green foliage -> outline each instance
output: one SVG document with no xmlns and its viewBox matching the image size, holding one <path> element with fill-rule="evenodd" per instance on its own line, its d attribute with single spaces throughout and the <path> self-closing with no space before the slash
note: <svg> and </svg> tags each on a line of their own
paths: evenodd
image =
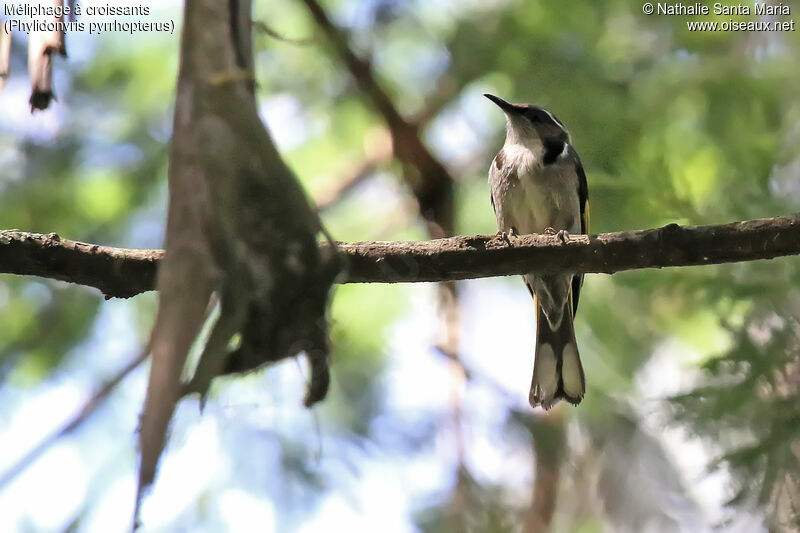
<svg viewBox="0 0 800 533">
<path fill-rule="evenodd" d="M 794 505 L 797 488 L 795 482 L 800 463 L 794 449 L 800 436 L 797 380 L 798 358 L 797 320 L 793 318 L 796 306 L 773 300 L 772 306 L 766 301 L 744 317 L 743 325 L 729 326 L 734 342 L 730 349 L 714 357 L 703 365 L 703 383 L 692 391 L 673 398 L 677 420 L 687 423 L 701 435 L 711 439 L 721 452 L 714 467 L 725 466 L 736 474 L 737 486 L 730 503 L 741 505 L 764 505 L 770 509 L 773 522 L 800 524 L 800 518 Z"/>
<path fill-rule="evenodd" d="M 799 209 L 799 33 L 688 32 L 685 17 L 643 16 L 640 2 L 617 0 L 455 2 L 341 0 L 325 3 L 335 21 L 350 30 L 356 51 L 372 54 L 377 77 L 407 117 L 436 111 L 422 132 L 434 152 L 446 159 L 457 179 L 456 223 L 459 234 L 495 233 L 485 170 L 503 141 L 502 118 L 479 94 L 490 91 L 510 100 L 535 102 L 552 110 L 569 128 L 588 175 L 592 233 L 659 226 L 668 223 L 705 224 L 779 215 Z M 645 428 L 652 402 L 670 411 L 673 427 L 688 428 L 711 449 L 717 460 L 708 466 L 731 475 L 733 508 L 765 509 L 766 522 L 779 530 L 796 520 L 798 461 L 798 345 L 800 262 L 792 258 L 752 263 L 587 276 L 576 326 L 590 390 L 573 423 L 583 453 L 560 476 L 572 492 L 560 498 L 555 521 L 581 531 L 600 531 L 610 512 L 592 504 L 581 462 L 622 446 L 627 435 L 645 459 L 670 472 L 659 437 L 667 422 Z M 25 135 L 0 123 L 0 159 L 14 163 L 0 168 L 0 227 L 60 233 L 69 238 L 120 245 L 157 246 L 163 215 L 167 145 L 177 57 L 177 38 L 147 38 L 132 47 L 127 36 L 114 36 L 85 61 L 56 63 L 71 79 L 56 105 L 69 111 L 56 135 Z M 368 135 L 384 125 L 298 1 L 256 2 L 256 17 L 287 38 L 308 39 L 301 45 L 260 34 L 255 41 L 257 74 L 265 118 L 284 155 L 312 196 L 328 189 L 365 156 Z M 355 462 L 353 449 L 385 452 L 385 441 L 398 442 L 387 462 L 409 459 L 451 430 L 442 413 L 398 413 L 389 409 L 385 384 L 393 364 L 390 335 L 414 307 L 408 286 L 342 286 L 335 291 L 331 312 L 334 353 L 332 396 L 321 412 L 333 449 Z M 99 296 L 80 288 L 4 276 L 0 280 L 0 369 L 11 384 L 30 385 L 48 377 L 88 332 L 101 305 Z M 337 240 L 420 239 L 427 237 L 395 164 L 384 166 L 323 215 L 325 224 Z M 514 531 L 529 501 L 527 492 L 480 478 L 469 462 L 452 466 L 452 478 L 412 510 L 422 531 L 453 531 L 453 503 L 468 494 L 468 526 L 474 531 Z M 294 426 L 276 431 L 284 467 L 308 482 L 298 498 L 312 500 L 347 486 L 340 473 L 321 479 Z M 639 384 L 657 352 L 696 377 L 668 403 L 661 389 L 656 399 Z M 398 429 L 387 437 L 385 419 L 404 420 L 415 415 L 419 427 Z M 609 469 L 604 475 L 621 494 L 634 489 Z M 499 286 L 525 292 L 517 279 Z M 144 316 L 153 311 L 150 298 L 142 306 Z M 530 454 L 522 439 L 516 449 Z"/>
</svg>

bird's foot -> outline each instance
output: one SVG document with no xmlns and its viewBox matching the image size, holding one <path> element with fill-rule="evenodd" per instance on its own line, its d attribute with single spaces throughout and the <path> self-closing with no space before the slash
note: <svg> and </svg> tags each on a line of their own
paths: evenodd
<svg viewBox="0 0 800 533">
<path fill-rule="evenodd" d="M 518 236 L 516 231 L 513 227 L 506 231 L 498 231 L 497 236 L 501 238 L 509 247 L 514 247 L 510 239 Z"/>
<path fill-rule="evenodd" d="M 543 233 L 547 235 L 553 235 L 557 236 L 562 243 L 566 243 L 568 240 L 570 235 L 567 230 L 556 230 L 552 227 L 549 226 L 544 229 Z"/>
</svg>

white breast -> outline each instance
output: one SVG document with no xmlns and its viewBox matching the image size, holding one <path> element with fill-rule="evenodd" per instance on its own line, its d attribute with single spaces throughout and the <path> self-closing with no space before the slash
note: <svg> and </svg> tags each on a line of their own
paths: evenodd
<svg viewBox="0 0 800 533">
<path fill-rule="evenodd" d="M 543 166 L 537 153 L 527 147 L 517 144 L 503 146 L 504 158 L 503 171 L 490 173 L 490 180 L 499 181 L 492 186 L 496 192 L 495 199 L 500 205 L 496 206 L 501 212 L 504 230 L 514 227 L 521 234 L 542 233 L 547 226 L 558 230 L 564 229 L 572 233 L 580 233 L 580 211 L 578 195 L 578 181 L 574 165 L 567 160 L 560 160 L 551 165 Z"/>
</svg>

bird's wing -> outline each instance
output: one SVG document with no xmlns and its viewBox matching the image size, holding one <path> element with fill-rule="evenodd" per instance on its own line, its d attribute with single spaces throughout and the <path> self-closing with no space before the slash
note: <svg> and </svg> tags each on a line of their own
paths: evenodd
<svg viewBox="0 0 800 533">
<path fill-rule="evenodd" d="M 585 172 L 577 152 L 570 145 L 570 150 L 572 157 L 575 162 L 575 169 L 578 179 L 578 190 L 580 211 L 581 233 L 586 235 L 589 231 L 589 223 L 590 215 L 588 197 L 588 186 Z M 573 276 L 572 290 L 573 316 L 577 311 L 581 288 L 583 281 L 583 274 Z"/>
<path fill-rule="evenodd" d="M 505 224 L 503 213 L 501 206 L 501 200 L 500 196 L 503 183 L 508 180 L 507 174 L 509 169 L 504 168 L 505 158 L 505 152 L 501 149 L 493 160 L 489 170 L 489 182 L 491 194 L 490 198 L 495 216 L 496 216 L 499 231 L 505 231 L 508 229 Z"/>
</svg>

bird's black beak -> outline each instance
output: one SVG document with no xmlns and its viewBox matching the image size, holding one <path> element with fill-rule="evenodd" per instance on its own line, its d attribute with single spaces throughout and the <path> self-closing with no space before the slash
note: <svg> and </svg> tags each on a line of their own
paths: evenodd
<svg viewBox="0 0 800 533">
<path fill-rule="evenodd" d="M 484 96 L 493 102 L 501 108 L 504 112 L 509 113 L 519 113 L 519 107 L 504 100 L 496 96 L 489 94 L 484 94 Z"/>
</svg>

